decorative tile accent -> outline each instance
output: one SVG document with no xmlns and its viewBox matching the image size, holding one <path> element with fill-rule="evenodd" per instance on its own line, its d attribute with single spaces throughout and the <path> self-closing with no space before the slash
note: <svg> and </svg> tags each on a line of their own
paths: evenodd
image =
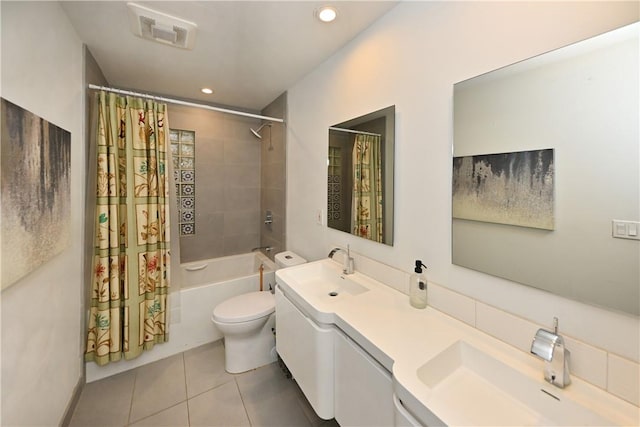
<svg viewBox="0 0 640 427">
<path fill-rule="evenodd" d="M 195 194 L 195 184 L 182 184 L 181 187 L 181 196 L 194 196 Z"/>
<path fill-rule="evenodd" d="M 337 147 L 329 147 L 329 161 L 328 184 L 328 206 L 327 204 L 328 218 L 332 220 L 340 221 L 343 215 L 342 198 L 341 156 L 341 149 Z"/>
<path fill-rule="evenodd" d="M 193 210 L 182 210 L 181 213 L 180 222 L 185 223 L 189 222 L 194 222 L 195 218 L 195 214 Z"/>
<path fill-rule="evenodd" d="M 180 224 L 180 234 L 183 235 L 194 235 L 195 233 L 195 224 L 191 223 L 188 224 L 186 223 L 182 224 Z"/>
<path fill-rule="evenodd" d="M 186 183 L 195 183 L 195 172 L 192 170 L 181 170 L 180 173 L 181 178 L 181 182 Z"/>
<path fill-rule="evenodd" d="M 176 195 L 178 203 L 178 214 L 180 235 L 182 236 L 195 234 L 195 140 L 195 132 L 193 131 L 170 129 L 171 151 L 173 156 L 174 176 L 176 184 Z"/>
<path fill-rule="evenodd" d="M 180 209 L 194 209 L 195 205 L 195 201 L 194 197 L 181 197 L 180 200 Z"/>
</svg>

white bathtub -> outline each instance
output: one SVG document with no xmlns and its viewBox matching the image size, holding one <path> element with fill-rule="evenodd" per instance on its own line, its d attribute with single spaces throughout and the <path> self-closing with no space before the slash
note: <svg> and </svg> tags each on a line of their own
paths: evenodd
<svg viewBox="0 0 640 427">
<path fill-rule="evenodd" d="M 195 347 L 205 343 L 221 339 L 223 335 L 210 320 L 213 309 L 218 304 L 234 296 L 259 290 L 260 284 L 259 266 L 263 265 L 263 290 L 268 291 L 270 285 L 275 288 L 275 275 L 276 265 L 263 254 L 259 252 L 217 258 L 198 262 L 181 264 L 182 282 L 182 287 L 180 291 L 180 310 L 179 319 L 172 318 L 171 324 L 181 323 L 183 327 L 179 338 L 172 334 L 169 339 L 178 338 L 190 347 Z M 175 308 L 171 312 L 175 314 Z"/>
<path fill-rule="evenodd" d="M 259 267 L 263 264 L 263 287 L 266 292 L 270 285 L 275 288 L 275 263 L 260 252 L 249 253 L 181 264 L 179 274 L 181 275 L 182 285 L 179 291 L 171 293 L 169 297 L 170 314 L 169 341 L 155 346 L 151 351 L 144 352 L 136 359 L 109 364 L 103 367 L 99 367 L 93 363 L 87 363 L 87 382 L 98 380 L 199 346 L 223 338 L 223 335 L 210 320 L 214 307 L 223 301 L 234 296 L 259 290 L 260 282 Z"/>
<path fill-rule="evenodd" d="M 236 283 L 242 279 L 246 279 L 251 283 L 259 284 L 259 269 L 260 265 L 264 266 L 264 279 L 266 284 L 266 278 L 268 275 L 273 283 L 276 266 L 270 259 L 260 252 L 253 252 L 251 253 L 229 256 L 181 264 L 182 286 L 182 291 L 193 287 L 206 286 L 210 286 L 214 284 L 220 284 L 229 281 Z"/>
</svg>

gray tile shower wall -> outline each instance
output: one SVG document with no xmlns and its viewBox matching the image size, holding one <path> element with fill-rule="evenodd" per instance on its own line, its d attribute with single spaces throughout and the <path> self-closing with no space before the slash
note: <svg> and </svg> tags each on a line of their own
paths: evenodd
<svg viewBox="0 0 640 427">
<path fill-rule="evenodd" d="M 259 126 L 260 120 L 170 104 L 169 109 L 169 124 L 171 129 L 191 130 L 195 132 L 196 160 L 196 234 L 189 236 L 180 236 L 181 263 L 248 252 L 253 248 L 260 245 L 261 209 L 261 149 L 268 140 L 259 140 L 250 132 L 250 128 Z"/>
<path fill-rule="evenodd" d="M 263 136 L 261 148 L 261 190 L 260 205 L 261 219 L 259 224 L 261 228 L 260 239 L 260 246 L 269 246 L 273 248 L 269 255 L 272 260 L 276 253 L 285 250 L 286 191 L 286 128 L 284 124 L 274 123 L 270 127 L 263 130 Z M 262 110 L 262 114 L 271 117 L 286 118 L 287 94 L 283 93 L 267 107 Z M 264 219 L 267 210 L 271 211 L 274 221 L 270 224 L 265 224 Z"/>
</svg>

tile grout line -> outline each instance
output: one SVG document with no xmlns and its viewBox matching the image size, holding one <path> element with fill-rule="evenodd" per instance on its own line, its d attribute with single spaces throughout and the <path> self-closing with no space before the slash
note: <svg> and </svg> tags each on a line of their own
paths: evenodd
<svg viewBox="0 0 640 427">
<path fill-rule="evenodd" d="M 142 421 L 155 416 L 163 412 L 176 407 L 182 404 L 188 402 L 185 400 L 186 401 L 181 401 L 176 403 L 172 405 L 157 411 L 157 412 L 152 413 L 136 421 L 135 422 L 134 424 L 138 423 Z"/>
<path fill-rule="evenodd" d="M 138 370 L 138 368 L 135 368 L 134 380 L 132 389 L 129 409 L 129 413 L 127 419 L 127 424 L 125 425 L 129 426 L 131 423 L 131 419 L 133 403 L 133 399 L 134 399 L 137 382 Z"/>
<path fill-rule="evenodd" d="M 237 389 L 243 405 L 243 408 L 247 417 L 248 422 L 249 420 L 249 425 L 252 426 L 253 424 L 246 407 L 245 401 L 243 395 L 237 382 L 237 376 L 233 376 L 235 377 L 233 379 Z"/>
<path fill-rule="evenodd" d="M 182 352 L 183 368 L 183 375 L 185 390 L 185 401 L 187 409 L 187 418 L 188 426 L 192 426 L 191 425 L 189 406 L 189 392 L 187 382 L 187 370 L 186 363 L 185 352 Z"/>
<path fill-rule="evenodd" d="M 149 414 L 142 418 L 135 420 L 134 424 L 146 419 L 154 416 L 166 410 L 170 409 L 183 403 L 187 403 L 187 410 L 188 408 L 188 398 L 186 380 L 186 371 L 184 357 L 184 352 L 182 352 L 183 366 L 183 377 L 185 384 L 185 399 L 175 403 L 167 407 L 160 409 L 153 413 Z M 142 367 L 134 368 L 135 374 L 134 385 L 130 407 L 129 413 L 129 417 L 127 425 L 128 426 L 132 425 L 131 416 L 133 404 L 133 398 L 135 394 L 135 386 L 137 382 L 137 378 L 138 370 Z M 190 422 L 189 418 L 188 416 L 189 424 Z"/>
<path fill-rule="evenodd" d="M 218 388 L 230 383 L 231 382 L 235 379 L 235 377 L 228 380 L 230 381 L 223 382 L 214 386 L 210 388 L 208 388 L 189 397 L 186 399 L 189 400 L 195 398 L 212 391 Z"/>
</svg>

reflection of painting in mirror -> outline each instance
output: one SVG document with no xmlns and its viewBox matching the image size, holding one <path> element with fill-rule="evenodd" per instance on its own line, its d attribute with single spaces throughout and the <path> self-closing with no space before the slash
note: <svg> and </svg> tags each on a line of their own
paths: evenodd
<svg viewBox="0 0 640 427">
<path fill-rule="evenodd" d="M 457 157 L 453 158 L 453 193 L 452 212 L 454 218 L 553 230 L 554 185 L 553 181 L 554 173 L 553 149 Z"/>
<path fill-rule="evenodd" d="M 59 253 L 68 246 L 70 237 L 70 155 L 71 137 L 70 133 L 56 126 L 12 103 L 2 99 L 2 136 L 1 140 L 2 160 L 2 226 L 1 230 L 2 252 L 2 288 L 9 286 Z"/>
<path fill-rule="evenodd" d="M 327 193 L 327 222 L 329 227 L 384 244 L 392 244 L 393 232 L 393 165 L 395 108 L 393 106 L 329 127 L 329 135 Z"/>
<path fill-rule="evenodd" d="M 549 141 L 553 142 L 554 164 L 563 166 L 554 168 L 554 231 L 452 218 L 452 260 L 454 264 L 538 288 L 571 299 L 636 315 L 640 314 L 640 241 L 613 238 L 612 220 L 640 221 L 640 99 L 640 45 L 640 24 L 636 23 L 492 72 L 454 84 L 454 157 L 463 157 L 486 153 L 504 153 L 534 150 Z"/>
</svg>

